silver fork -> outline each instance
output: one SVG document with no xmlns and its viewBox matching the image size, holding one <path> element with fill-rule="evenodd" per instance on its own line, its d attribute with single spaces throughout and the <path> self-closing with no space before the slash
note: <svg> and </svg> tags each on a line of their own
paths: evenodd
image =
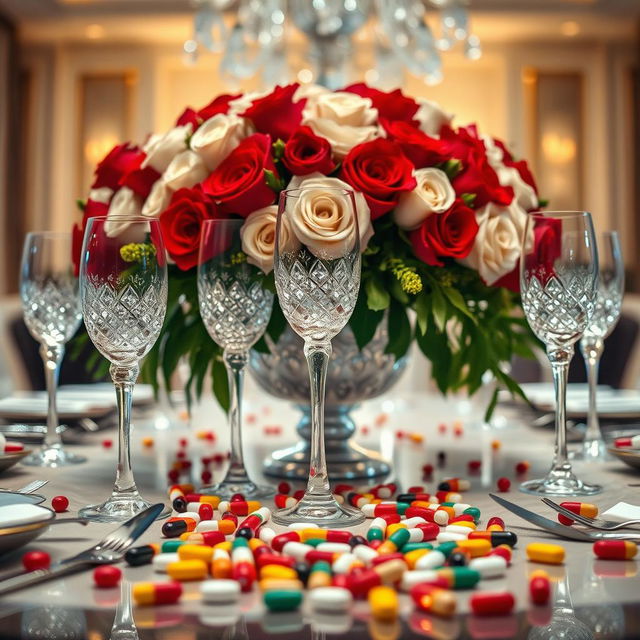
<svg viewBox="0 0 640 640">
<path fill-rule="evenodd" d="M 8 593 L 84 569 L 91 566 L 115 563 L 122 559 L 125 553 L 159 515 L 165 507 L 159 502 L 133 517 L 92 547 L 78 554 L 65 559 L 57 563 L 49 569 L 37 570 L 4 580 L 0 584 L 0 595 Z"/>
<path fill-rule="evenodd" d="M 594 529 L 610 531 L 628 527 L 632 525 L 640 524 L 640 520 L 634 519 L 622 522 L 607 520 L 600 518 L 593 518 L 577 514 L 567 509 L 547 498 L 542 498 L 542 502 L 559 513 L 579 523 Z"/>
<path fill-rule="evenodd" d="M 36 480 L 31 482 L 19 489 L 15 490 L 4 488 L 0 489 L 0 491 L 4 492 L 8 492 L 25 494 L 29 494 L 34 492 L 48 483 L 48 480 Z"/>
</svg>

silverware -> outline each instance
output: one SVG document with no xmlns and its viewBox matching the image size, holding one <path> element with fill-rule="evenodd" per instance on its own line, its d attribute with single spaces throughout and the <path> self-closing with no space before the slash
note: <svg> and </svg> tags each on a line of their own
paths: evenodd
<svg viewBox="0 0 640 640">
<path fill-rule="evenodd" d="M 160 514 L 164 508 L 163 504 L 157 503 L 133 517 L 92 547 L 78 554 L 65 559 L 55 564 L 49 569 L 37 570 L 4 580 L 0 584 L 0 595 L 8 593 L 46 581 L 64 575 L 71 574 L 93 565 L 112 564 L 122 559 L 124 554 Z"/>
<path fill-rule="evenodd" d="M 506 509 L 542 529 L 561 537 L 575 540 L 591 542 L 599 540 L 608 540 L 606 539 L 640 541 L 640 534 L 609 533 L 607 532 L 593 531 L 589 532 L 560 524 L 508 501 L 490 492 L 489 496 L 495 501 Z"/>
<path fill-rule="evenodd" d="M 631 526 L 631 525 L 640 524 L 640 519 L 633 519 L 621 522 L 617 521 L 607 520 L 600 518 L 593 518 L 576 514 L 547 498 L 542 498 L 542 502 L 559 513 L 577 522 L 586 526 L 601 530 L 610 531 Z"/>
<path fill-rule="evenodd" d="M 0 489 L 0 491 L 25 494 L 29 494 L 33 493 L 48 483 L 48 480 L 37 480 L 29 483 L 21 488 L 16 490 L 4 488 Z"/>
</svg>

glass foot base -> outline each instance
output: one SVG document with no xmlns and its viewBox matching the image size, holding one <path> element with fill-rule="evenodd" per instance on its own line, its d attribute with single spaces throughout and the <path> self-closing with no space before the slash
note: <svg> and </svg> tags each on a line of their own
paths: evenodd
<svg viewBox="0 0 640 640">
<path fill-rule="evenodd" d="M 608 454 L 606 444 L 602 439 L 585 441 L 578 449 L 570 452 L 568 456 L 570 460 L 583 461 L 598 461 L 602 462 L 614 459 Z"/>
<path fill-rule="evenodd" d="M 296 505 L 287 509 L 279 510 L 272 514 L 272 519 L 276 524 L 285 525 L 301 522 L 305 522 L 319 526 L 333 528 L 349 527 L 362 523 L 365 519 L 364 514 L 360 511 L 347 506 L 339 505 L 332 495 L 326 496 L 305 495 Z"/>
<path fill-rule="evenodd" d="M 137 494 L 136 495 L 112 497 L 106 501 L 100 504 L 87 506 L 79 510 L 78 515 L 79 518 L 101 522 L 117 522 L 126 521 L 147 508 L 151 506 L 151 503 L 145 500 Z M 156 519 L 162 519 L 167 517 L 172 511 L 166 507 Z"/>
<path fill-rule="evenodd" d="M 235 494 L 241 494 L 248 499 L 264 498 L 273 496 L 276 492 L 275 489 L 267 485 L 260 485 L 251 481 L 241 482 L 237 482 L 224 480 L 214 485 L 206 486 L 201 488 L 200 492 L 206 493 L 210 495 L 216 495 L 224 499 L 229 499 Z"/>
<path fill-rule="evenodd" d="M 538 495 L 555 496 L 581 496 L 598 494 L 603 490 L 601 486 L 586 483 L 580 480 L 572 473 L 568 473 L 559 478 L 551 475 L 541 479 L 536 479 L 525 482 L 520 485 L 520 490 L 526 493 Z"/>
<path fill-rule="evenodd" d="M 87 458 L 70 452 L 59 446 L 43 447 L 23 459 L 20 463 L 30 466 L 36 466 L 54 468 L 78 464 L 86 462 Z"/>
</svg>

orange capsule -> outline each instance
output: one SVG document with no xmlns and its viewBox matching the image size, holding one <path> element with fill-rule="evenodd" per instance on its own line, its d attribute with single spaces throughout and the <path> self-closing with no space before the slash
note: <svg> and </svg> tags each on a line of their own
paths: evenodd
<svg viewBox="0 0 640 640">
<path fill-rule="evenodd" d="M 637 553 L 637 544 L 631 541 L 619 540 L 600 540 L 594 543 L 593 548 L 595 555 L 601 559 L 612 560 L 626 560 L 634 558 Z"/>
<path fill-rule="evenodd" d="M 559 505 L 575 513 L 586 517 L 595 518 L 598 514 L 598 506 L 589 503 L 571 502 L 563 502 Z M 558 519 L 560 523 L 570 526 L 575 521 L 562 514 L 558 514 Z"/>
</svg>

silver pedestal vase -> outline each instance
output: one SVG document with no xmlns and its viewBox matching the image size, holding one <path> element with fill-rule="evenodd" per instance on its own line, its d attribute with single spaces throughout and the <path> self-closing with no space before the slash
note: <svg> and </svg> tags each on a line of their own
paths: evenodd
<svg viewBox="0 0 640 640">
<path fill-rule="evenodd" d="M 356 427 L 350 413 L 356 404 L 384 393 L 399 379 L 407 364 L 406 356 L 397 361 L 393 355 L 383 353 L 388 341 L 386 324 L 383 320 L 371 341 L 361 352 L 358 348 L 351 328 L 347 325 L 332 341 L 333 350 L 327 375 L 325 417 L 325 438 L 327 465 L 331 479 L 348 481 L 374 479 L 381 479 L 390 473 L 391 467 L 378 453 L 367 450 L 350 441 Z M 264 463 L 264 473 L 272 477 L 306 481 L 309 470 L 311 420 L 309 403 L 310 389 L 307 364 L 303 352 L 303 342 L 288 326 L 276 344 L 265 335 L 269 353 L 250 352 L 250 371 L 260 386 L 271 395 L 294 402 L 303 414 L 296 428 L 301 440 L 296 446 L 274 452 Z"/>
</svg>

